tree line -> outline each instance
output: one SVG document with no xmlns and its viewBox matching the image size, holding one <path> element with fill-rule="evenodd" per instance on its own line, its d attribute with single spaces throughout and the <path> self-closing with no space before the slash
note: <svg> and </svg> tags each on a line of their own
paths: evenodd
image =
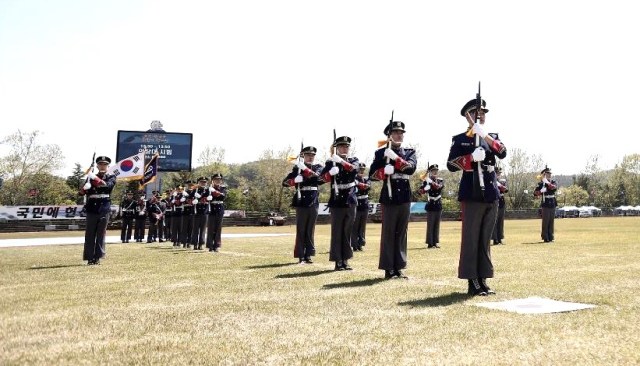
<svg viewBox="0 0 640 366">
<path fill-rule="evenodd" d="M 82 197 L 78 196 L 78 190 L 84 181 L 84 168 L 78 162 L 67 177 L 57 176 L 53 173 L 62 167 L 64 159 L 61 148 L 55 144 L 41 145 L 38 141 L 39 131 L 25 132 L 19 130 L 0 141 L 9 152 L 0 158 L 0 205 L 14 206 L 23 205 L 65 205 L 82 204 Z M 289 145 L 279 151 L 265 150 L 256 161 L 239 164 L 224 163 L 225 151 L 221 148 L 207 146 L 198 158 L 196 167 L 189 172 L 162 172 L 162 186 L 150 184 L 151 188 L 163 192 L 168 189 L 195 180 L 201 176 L 209 177 L 215 173 L 222 173 L 228 189 L 227 209 L 255 212 L 277 211 L 288 214 L 294 190 L 283 186 L 281 182 L 294 166 L 286 160 L 298 153 Z M 581 173 L 570 176 L 554 176 L 562 193 L 558 197 L 559 206 L 570 205 L 580 206 L 615 207 L 622 205 L 640 205 L 640 154 L 626 155 L 613 169 L 605 171 L 599 168 L 597 156 L 591 157 Z M 538 174 L 544 164 L 540 156 L 528 153 L 522 149 L 511 148 L 507 159 L 501 163 L 509 191 L 506 195 L 507 209 L 518 210 L 533 209 L 539 207 L 539 200 L 533 196 Z M 461 172 L 451 173 L 441 164 L 439 174 L 447 183 L 443 192 L 443 205 L 445 211 L 458 211 L 457 191 Z M 138 182 L 123 182 L 117 184 L 112 194 L 114 204 L 119 203 L 127 189 L 138 190 Z M 411 178 L 412 187 L 417 191 L 427 167 L 426 161 Z M 327 202 L 330 195 L 329 184 L 319 187 L 320 202 Z M 371 202 L 377 202 L 382 184 L 374 184 L 369 194 Z M 321 150 L 316 157 L 316 163 L 323 164 L 329 157 L 328 149 L 324 154 Z M 415 201 L 425 201 L 425 197 L 415 194 Z M 420 146 L 413 146 L 417 149 L 420 163 Z M 352 147 L 352 155 L 358 156 L 358 152 Z"/>
</svg>

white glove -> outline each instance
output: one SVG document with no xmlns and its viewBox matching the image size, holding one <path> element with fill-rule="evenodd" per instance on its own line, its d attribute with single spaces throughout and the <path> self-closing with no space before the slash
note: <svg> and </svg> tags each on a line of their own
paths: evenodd
<svg viewBox="0 0 640 366">
<path fill-rule="evenodd" d="M 330 175 L 333 176 L 334 176 L 339 173 L 339 168 L 337 167 L 332 167 L 329 171 Z"/>
<path fill-rule="evenodd" d="M 485 159 L 486 153 L 482 147 L 477 147 L 472 154 L 473 160 L 475 162 L 482 161 Z"/>
<path fill-rule="evenodd" d="M 426 180 L 426 181 L 428 185 L 432 184 L 433 182 L 428 176 Z"/>
<path fill-rule="evenodd" d="M 197 192 L 195 192 L 194 196 L 196 199 L 201 198 L 201 195 Z"/>
<path fill-rule="evenodd" d="M 547 190 L 546 186 L 545 188 L 544 186 L 540 191 L 541 193 L 545 193 Z"/>
<path fill-rule="evenodd" d="M 209 195 L 211 196 L 207 196 L 207 200 L 210 201 L 214 200 L 213 199 L 213 196 Z"/>
<path fill-rule="evenodd" d="M 384 156 L 390 159 L 391 160 L 395 161 L 398 157 L 398 156 L 392 149 L 388 148 L 384 150 Z"/>
<path fill-rule="evenodd" d="M 479 123 L 475 123 L 473 127 L 473 132 L 478 135 L 482 138 L 484 139 L 487 135 L 487 134 L 484 130 L 483 126 Z"/>
<path fill-rule="evenodd" d="M 192 203 L 195 205 L 199 202 L 197 201 L 199 200 L 195 199 L 191 201 L 193 202 Z"/>
<path fill-rule="evenodd" d="M 185 196 L 184 198 L 183 196 L 180 200 L 180 202 L 185 202 L 186 200 Z"/>
<path fill-rule="evenodd" d="M 546 177 L 542 179 L 542 182 L 546 184 L 549 184 L 550 183 Z"/>
<path fill-rule="evenodd" d="M 215 190 L 216 189 L 212 187 L 214 186 L 210 186 L 209 189 L 210 192 L 214 192 Z"/>
<path fill-rule="evenodd" d="M 431 188 L 430 184 L 428 184 L 423 188 L 425 191 L 429 191 Z"/>
<path fill-rule="evenodd" d="M 384 167 L 384 173 L 387 175 L 392 175 L 394 172 L 395 171 L 394 166 L 389 164 Z"/>
<path fill-rule="evenodd" d="M 295 183 L 299 183 L 303 182 L 303 176 L 301 175 L 297 175 L 294 180 Z"/>
<path fill-rule="evenodd" d="M 341 164 L 345 162 L 344 161 L 339 155 L 335 154 L 333 154 L 330 158 L 330 160 L 336 163 L 337 163 Z"/>
<path fill-rule="evenodd" d="M 138 215 L 142 216 L 146 213 L 143 211 L 142 211 L 138 213 L 140 214 Z"/>
<path fill-rule="evenodd" d="M 171 202 L 171 204 L 175 204 L 175 199 L 172 199 Z"/>
<path fill-rule="evenodd" d="M 297 161 L 296 165 L 300 170 L 304 170 L 308 168 L 307 167 L 303 162 L 299 161 Z"/>
<path fill-rule="evenodd" d="M 176 197 L 178 193 L 177 191 L 174 191 L 172 194 L 173 197 Z"/>
<path fill-rule="evenodd" d="M 91 188 L 91 183 L 88 182 L 84 184 L 83 187 L 84 190 L 87 190 Z"/>
</svg>

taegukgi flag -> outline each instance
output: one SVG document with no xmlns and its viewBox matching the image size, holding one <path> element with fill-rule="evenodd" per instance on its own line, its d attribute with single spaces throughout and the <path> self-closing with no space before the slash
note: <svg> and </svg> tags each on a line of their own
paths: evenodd
<svg viewBox="0 0 640 366">
<path fill-rule="evenodd" d="M 112 166 L 108 169 L 107 173 L 115 175 L 117 181 L 124 181 L 137 180 L 143 178 L 144 168 L 144 152 L 142 152 L 124 159 L 118 162 Z"/>
</svg>

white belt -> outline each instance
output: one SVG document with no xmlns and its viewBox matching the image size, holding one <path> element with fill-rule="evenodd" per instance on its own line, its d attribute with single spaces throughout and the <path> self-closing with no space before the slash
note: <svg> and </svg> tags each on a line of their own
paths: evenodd
<svg viewBox="0 0 640 366">
<path fill-rule="evenodd" d="M 495 171 L 495 167 L 491 165 L 485 167 L 483 167 L 483 170 L 487 172 L 493 172 Z"/>
<path fill-rule="evenodd" d="M 216 205 L 220 205 L 224 203 L 221 201 L 212 201 L 209 203 Z"/>
<path fill-rule="evenodd" d="M 333 186 L 338 188 L 336 189 L 347 189 L 351 188 L 355 186 L 355 182 L 350 182 L 352 183 L 344 184 L 334 184 Z"/>
<path fill-rule="evenodd" d="M 439 196 L 431 197 L 430 195 L 429 200 L 435 201 L 441 199 L 441 195 L 437 195 Z"/>
<path fill-rule="evenodd" d="M 544 195 L 545 200 L 547 198 L 555 198 L 555 195 Z"/>
<path fill-rule="evenodd" d="M 126 209 L 121 211 L 125 212 L 134 212 L 134 210 L 132 209 Z"/>
<path fill-rule="evenodd" d="M 306 187 L 301 187 L 300 190 L 303 191 L 317 191 L 318 189 L 318 187 L 310 186 L 304 186 Z"/>
<path fill-rule="evenodd" d="M 92 199 L 109 198 L 110 198 L 110 195 L 108 194 L 93 194 L 88 197 L 88 198 Z"/>
<path fill-rule="evenodd" d="M 392 180 L 393 179 L 410 179 L 410 175 L 397 173 L 395 173 L 391 175 Z"/>
<path fill-rule="evenodd" d="M 359 195 L 358 194 L 357 199 L 366 199 L 370 196 L 366 195 Z"/>
</svg>

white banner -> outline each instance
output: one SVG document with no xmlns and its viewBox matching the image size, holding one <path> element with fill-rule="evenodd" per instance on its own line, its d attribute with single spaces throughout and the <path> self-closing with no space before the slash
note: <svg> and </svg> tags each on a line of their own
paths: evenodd
<svg viewBox="0 0 640 366">
<path fill-rule="evenodd" d="M 80 215 L 83 206 L 79 205 L 69 206 L 66 205 L 62 206 L 0 206 L 0 219 L 13 220 L 39 220 L 62 219 L 81 219 L 85 217 Z"/>
</svg>

